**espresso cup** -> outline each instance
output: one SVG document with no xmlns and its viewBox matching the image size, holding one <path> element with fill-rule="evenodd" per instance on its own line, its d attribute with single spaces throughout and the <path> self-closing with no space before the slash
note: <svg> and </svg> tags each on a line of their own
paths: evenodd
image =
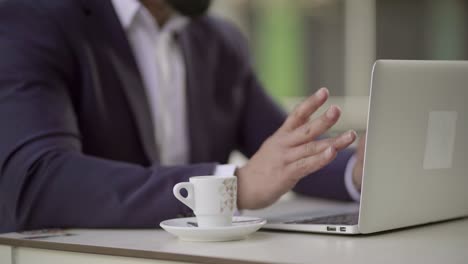
<svg viewBox="0 0 468 264">
<path fill-rule="evenodd" d="M 232 218 L 236 208 L 237 196 L 237 178 L 234 176 L 198 176 L 189 178 L 189 182 L 182 182 L 175 185 L 173 189 L 173 193 L 177 199 L 192 209 L 197 219 L 198 227 L 213 227 L 228 226 L 232 225 Z M 184 198 L 180 192 L 182 189 L 186 189 L 188 195 Z"/>
</svg>

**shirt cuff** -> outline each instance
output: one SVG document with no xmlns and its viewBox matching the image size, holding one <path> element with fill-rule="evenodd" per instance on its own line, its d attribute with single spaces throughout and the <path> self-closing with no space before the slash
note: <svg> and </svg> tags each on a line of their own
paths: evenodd
<svg viewBox="0 0 468 264">
<path fill-rule="evenodd" d="M 216 176 L 233 176 L 235 172 L 236 168 L 236 165 L 230 164 L 225 164 L 221 165 L 217 165 L 215 169 L 214 174 Z"/>
<path fill-rule="evenodd" d="M 353 182 L 353 170 L 356 164 L 357 160 L 357 156 L 353 155 L 348 161 L 347 165 L 346 166 L 344 179 L 345 183 L 345 186 L 351 198 L 355 201 L 360 201 L 360 193 L 355 186 Z"/>
</svg>

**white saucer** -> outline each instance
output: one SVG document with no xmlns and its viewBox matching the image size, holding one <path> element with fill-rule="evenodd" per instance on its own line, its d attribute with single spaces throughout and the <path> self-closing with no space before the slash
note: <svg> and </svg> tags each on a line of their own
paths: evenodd
<svg viewBox="0 0 468 264">
<path fill-rule="evenodd" d="M 161 227 L 168 232 L 178 237 L 182 240 L 189 241 L 201 241 L 205 242 L 222 241 L 242 240 L 262 227 L 266 223 L 265 219 L 254 217 L 246 217 L 240 216 L 236 217 L 233 217 L 233 226 L 205 228 L 196 227 L 188 223 L 196 223 L 196 217 L 184 218 L 178 218 L 164 221 L 160 223 Z"/>
</svg>

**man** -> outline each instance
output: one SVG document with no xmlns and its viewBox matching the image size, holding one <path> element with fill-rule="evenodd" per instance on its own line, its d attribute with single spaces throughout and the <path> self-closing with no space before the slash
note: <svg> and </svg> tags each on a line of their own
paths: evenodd
<svg viewBox="0 0 468 264">
<path fill-rule="evenodd" d="M 155 227 L 161 220 L 189 215 L 191 211 L 172 196 L 172 186 L 195 175 L 234 174 L 238 177 L 238 209 L 253 209 L 268 206 L 297 184 L 297 192 L 331 198 L 350 199 L 349 177 L 344 180 L 345 168 L 352 168 L 351 151 L 342 151 L 356 139 L 355 133 L 350 131 L 331 139 L 317 139 L 339 119 L 340 109 L 334 105 L 318 119 L 308 122 L 308 118 L 327 100 L 328 90 L 321 89 L 304 101 L 288 118 L 265 94 L 251 68 L 245 43 L 237 30 L 227 23 L 204 15 L 211 1 L 139 0 L 7 0 L 0 3 L 0 118 L 2 125 L 0 136 L 0 232 L 53 227 Z M 230 165 L 223 165 L 232 149 L 238 149 L 250 158 L 246 165 L 238 169 Z M 358 190 L 360 180 L 359 165 L 353 175 Z"/>
</svg>

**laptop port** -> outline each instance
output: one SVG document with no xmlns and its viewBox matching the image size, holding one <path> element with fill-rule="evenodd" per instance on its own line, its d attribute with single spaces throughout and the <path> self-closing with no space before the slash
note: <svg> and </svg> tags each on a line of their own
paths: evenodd
<svg viewBox="0 0 468 264">
<path fill-rule="evenodd" d="M 336 231 L 336 227 L 327 226 L 327 231 Z"/>
<path fill-rule="evenodd" d="M 346 227 L 340 227 L 340 231 L 342 232 L 346 232 Z"/>
</svg>

